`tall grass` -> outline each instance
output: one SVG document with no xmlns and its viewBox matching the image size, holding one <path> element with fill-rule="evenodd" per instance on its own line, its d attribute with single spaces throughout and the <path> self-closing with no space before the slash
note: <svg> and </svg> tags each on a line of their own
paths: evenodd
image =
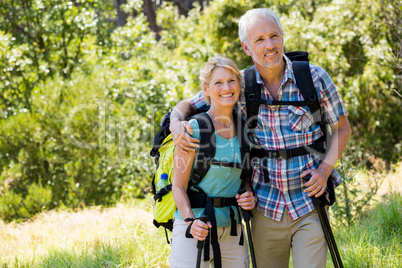
<svg viewBox="0 0 402 268">
<path fill-rule="evenodd" d="M 400 193 L 394 192 L 388 195 L 383 202 L 380 203 L 357 223 L 348 228 L 340 228 L 335 231 L 336 238 L 345 267 L 386 267 L 393 268 L 402 267 L 402 198 Z M 328 262 L 333 268 L 332 262 L 329 258 Z"/>
<path fill-rule="evenodd" d="M 104 209 L 98 208 L 87 208 L 78 212 L 56 211 L 44 213 L 31 221 L 23 224 L 11 224 L 0 223 L 0 267 L 149 267 L 156 268 L 169 267 L 169 260 L 170 246 L 167 244 L 164 231 L 155 228 L 152 223 L 152 211 L 145 200 L 134 200 L 130 203 L 120 204 L 113 208 Z M 402 267 L 402 198 L 400 193 L 395 192 L 388 195 L 355 224 L 334 229 L 334 233 L 345 267 L 395 268 Z M 333 267 L 332 262 L 328 253 L 328 267 Z"/>
</svg>

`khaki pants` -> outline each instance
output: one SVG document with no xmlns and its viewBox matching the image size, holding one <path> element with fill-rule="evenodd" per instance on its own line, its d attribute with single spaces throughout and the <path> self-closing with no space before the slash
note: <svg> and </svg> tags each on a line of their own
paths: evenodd
<svg viewBox="0 0 402 268">
<path fill-rule="evenodd" d="M 252 229 L 254 246 L 256 258 L 257 266 L 263 268 L 285 268 L 289 267 L 290 250 L 292 250 L 292 259 L 294 268 L 326 268 L 327 246 L 319 217 L 317 211 L 315 210 L 300 218 L 294 221 L 291 220 L 287 210 L 285 210 L 284 216 L 280 222 L 267 218 L 254 208 L 252 220 Z"/>
<path fill-rule="evenodd" d="M 184 237 L 187 226 L 185 222 L 180 220 L 175 219 L 172 236 L 171 244 L 172 248 L 170 258 L 170 264 L 171 268 L 192 268 L 196 267 L 197 253 L 198 251 L 196 247 L 198 240 Z M 244 246 L 239 245 L 241 231 L 241 227 L 240 223 L 237 227 L 238 236 L 230 236 L 230 227 L 220 227 L 217 229 L 218 235 L 218 241 L 220 246 L 222 266 L 224 268 L 249 268 L 249 260 L 247 242 L 246 237 L 244 237 Z M 207 262 L 203 260 L 204 250 L 202 252 L 201 267 L 205 268 L 208 267 L 214 267 L 213 262 L 213 255 L 212 246 L 210 245 L 210 261 Z"/>
</svg>

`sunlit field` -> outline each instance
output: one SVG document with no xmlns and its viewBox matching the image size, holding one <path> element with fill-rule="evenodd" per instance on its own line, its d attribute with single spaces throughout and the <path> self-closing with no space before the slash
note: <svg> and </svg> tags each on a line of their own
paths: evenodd
<svg viewBox="0 0 402 268">
<path fill-rule="evenodd" d="M 166 242 L 164 230 L 156 229 L 152 223 L 152 208 L 147 200 L 135 200 L 123 204 L 121 203 L 114 207 L 102 209 L 98 207 L 86 208 L 79 211 L 52 211 L 41 214 L 28 222 L 18 224 L 14 223 L 0 223 L 0 267 L 169 267 L 169 257 L 170 247 Z M 380 189 L 376 202 L 361 221 L 350 227 L 337 227 L 334 232 L 345 267 L 402 267 L 402 225 L 401 168 L 395 173 L 389 174 Z M 328 267 L 333 267 L 331 258 L 328 253 Z"/>
</svg>

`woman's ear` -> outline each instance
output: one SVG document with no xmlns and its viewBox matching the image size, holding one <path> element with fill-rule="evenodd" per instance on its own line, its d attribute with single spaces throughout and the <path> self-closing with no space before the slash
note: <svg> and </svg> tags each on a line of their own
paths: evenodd
<svg viewBox="0 0 402 268">
<path fill-rule="evenodd" d="M 209 94 L 208 89 L 206 85 L 202 85 L 202 89 L 203 93 L 205 96 L 209 96 Z"/>
</svg>

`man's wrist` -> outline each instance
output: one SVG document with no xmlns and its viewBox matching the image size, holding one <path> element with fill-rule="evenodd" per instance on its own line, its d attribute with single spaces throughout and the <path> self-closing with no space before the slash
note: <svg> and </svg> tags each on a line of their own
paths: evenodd
<svg viewBox="0 0 402 268">
<path fill-rule="evenodd" d="M 331 165 L 325 162 L 322 162 L 318 167 L 317 169 L 321 170 L 323 173 L 326 179 L 327 178 L 331 175 L 331 174 L 333 170 L 334 166 Z"/>
</svg>

